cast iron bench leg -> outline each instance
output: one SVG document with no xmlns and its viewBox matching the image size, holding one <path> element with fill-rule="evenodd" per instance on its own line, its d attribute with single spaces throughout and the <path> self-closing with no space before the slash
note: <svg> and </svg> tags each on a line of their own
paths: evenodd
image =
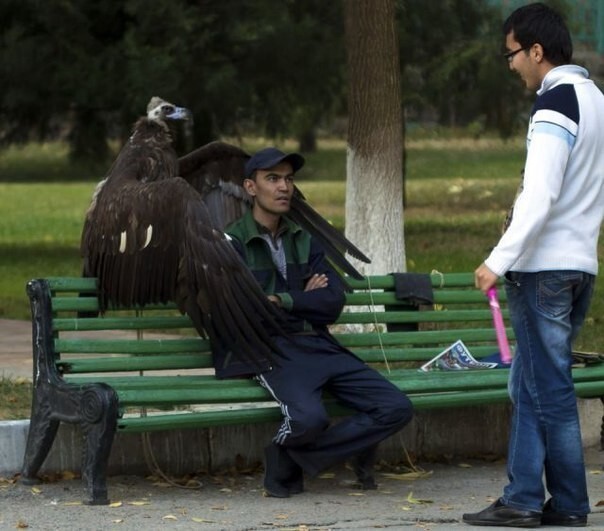
<svg viewBox="0 0 604 531">
<path fill-rule="evenodd" d="M 33 409 L 34 413 L 31 418 L 30 423 L 21 476 L 21 481 L 25 484 L 34 484 L 39 482 L 37 474 L 48 454 L 51 448 L 57 432 L 60 422 L 51 418 L 51 414 L 50 407 L 42 405 L 43 400 L 37 407 Z"/>
<path fill-rule="evenodd" d="M 85 484 L 88 497 L 85 503 L 91 505 L 108 505 L 106 478 L 107 466 L 117 425 L 118 411 L 118 396 L 110 386 L 103 384 L 95 384 L 84 391 L 81 398 L 82 414 L 82 428 L 85 435 L 85 446 L 83 450 L 82 477 Z"/>
</svg>

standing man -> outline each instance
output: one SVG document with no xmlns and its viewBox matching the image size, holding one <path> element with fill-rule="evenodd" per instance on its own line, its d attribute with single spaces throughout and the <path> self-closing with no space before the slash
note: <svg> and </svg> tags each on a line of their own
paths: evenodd
<svg viewBox="0 0 604 531">
<path fill-rule="evenodd" d="M 597 243 L 604 210 L 604 97 L 581 67 L 571 64 L 572 44 L 568 29 L 560 15 L 542 3 L 534 3 L 515 10 L 503 25 L 509 68 L 518 73 L 528 89 L 538 91 L 528 127 L 526 160 L 522 188 L 515 202 L 509 225 L 491 254 L 475 272 L 475 283 L 484 293 L 504 275 L 512 324 L 518 342 L 509 382 L 510 396 L 514 407 L 508 453 L 508 484 L 499 500 L 481 512 L 463 515 L 464 522 L 474 525 L 520 527 L 546 525 L 584 527 L 590 510 L 587 490 L 580 428 L 571 372 L 571 345 L 583 322 L 590 303 L 598 268 Z M 549 500 L 543 485 L 544 474 Z"/>
<path fill-rule="evenodd" d="M 226 230 L 234 246 L 251 270 L 270 300 L 287 314 L 286 337 L 278 336 L 273 339 L 282 352 L 276 356 L 275 366 L 259 372 L 256 368 L 214 357 L 218 376 L 239 376 L 256 373 L 257 381 L 267 389 L 281 406 L 283 421 L 271 444 L 265 450 L 265 470 L 264 487 L 267 495 L 284 498 L 303 491 L 303 471 L 312 476 L 333 465 L 354 457 L 354 468 L 364 488 L 375 488 L 372 471 L 377 443 L 398 431 L 409 422 L 412 416 L 412 407 L 408 398 L 392 384 L 337 342 L 326 327 L 337 319 L 344 305 L 344 288 L 338 276 L 326 261 L 322 250 L 310 234 L 286 217 L 294 189 L 294 174 L 304 165 L 304 158 L 298 154 L 286 154 L 274 148 L 266 148 L 253 155 L 246 164 L 244 187 L 254 202 L 252 209 Z M 322 391 L 327 391 L 342 404 L 357 412 L 332 426 L 322 399 Z"/>
</svg>

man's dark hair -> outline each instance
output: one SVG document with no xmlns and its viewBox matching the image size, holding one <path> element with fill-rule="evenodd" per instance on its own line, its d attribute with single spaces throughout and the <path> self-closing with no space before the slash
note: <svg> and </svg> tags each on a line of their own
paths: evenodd
<svg viewBox="0 0 604 531">
<path fill-rule="evenodd" d="M 566 23 L 560 14 L 548 6 L 542 3 L 534 3 L 516 9 L 503 24 L 503 32 L 506 37 L 512 30 L 515 40 L 524 48 L 528 48 L 534 44 L 540 44 L 543 49 L 545 59 L 556 66 L 571 63 L 573 50 L 571 37 Z"/>
</svg>

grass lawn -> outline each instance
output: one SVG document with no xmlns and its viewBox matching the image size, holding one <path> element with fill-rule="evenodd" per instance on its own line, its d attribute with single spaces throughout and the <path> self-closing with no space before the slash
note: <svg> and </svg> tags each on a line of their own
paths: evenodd
<svg viewBox="0 0 604 531">
<path fill-rule="evenodd" d="M 521 138 L 505 143 L 495 139 L 473 140 L 407 140 L 407 203 L 405 211 L 405 242 L 409 271 L 471 271 L 481 262 L 498 239 L 502 219 L 514 196 L 524 156 L 524 147 Z M 76 275 L 80 274 L 79 241 L 83 219 L 98 177 L 68 165 L 65 145 L 58 144 L 6 149 L 0 153 L 0 309 L 0 318 L 29 319 L 29 306 L 25 291 L 25 282 L 35 277 Z M 319 152 L 310 155 L 297 183 L 312 205 L 341 229 L 344 224 L 345 168 L 345 143 L 337 140 L 319 142 Z M 594 300 L 586 324 L 576 345 L 578 349 L 604 352 L 604 343 L 601 333 L 604 310 L 604 280 L 599 279 Z M 8 382 L 0 382 L 0 396 L 16 396 L 23 389 Z M 260 139 L 243 145 L 248 151 L 273 143 Z M 279 146 L 289 150 L 297 149 L 293 142 L 277 142 Z M 604 245 L 602 238 L 600 257 Z"/>
</svg>

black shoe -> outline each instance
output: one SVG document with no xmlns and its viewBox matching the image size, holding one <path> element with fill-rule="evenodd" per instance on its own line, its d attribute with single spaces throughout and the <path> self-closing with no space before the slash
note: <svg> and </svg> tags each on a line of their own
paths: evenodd
<svg viewBox="0 0 604 531">
<path fill-rule="evenodd" d="M 352 462 L 352 466 L 358 481 L 358 487 L 363 490 L 374 490 L 378 488 L 374 478 L 374 466 L 376 461 L 377 449 L 377 445 L 375 445 L 362 452 L 353 458 Z"/>
<path fill-rule="evenodd" d="M 290 495 L 295 495 L 304 492 L 304 481 L 303 472 L 301 468 L 296 464 L 297 469 L 289 479 L 285 482 L 285 486 L 288 488 Z"/>
<path fill-rule="evenodd" d="M 276 444 L 270 444 L 265 449 L 265 465 L 264 488 L 267 496 L 282 498 L 286 498 L 293 494 L 299 493 L 303 491 L 303 481 L 302 470 L 288 454 L 286 450 L 281 446 Z"/>
<path fill-rule="evenodd" d="M 518 527 L 529 528 L 541 526 L 541 513 L 537 511 L 520 510 L 504 505 L 500 499 L 481 512 L 463 514 L 463 521 L 470 525 L 494 526 L 511 527 Z"/>
<path fill-rule="evenodd" d="M 543 508 L 543 512 L 541 518 L 541 525 L 571 527 L 587 527 L 587 515 L 573 515 L 557 512 L 551 508 L 551 499 L 548 500 Z"/>
</svg>

